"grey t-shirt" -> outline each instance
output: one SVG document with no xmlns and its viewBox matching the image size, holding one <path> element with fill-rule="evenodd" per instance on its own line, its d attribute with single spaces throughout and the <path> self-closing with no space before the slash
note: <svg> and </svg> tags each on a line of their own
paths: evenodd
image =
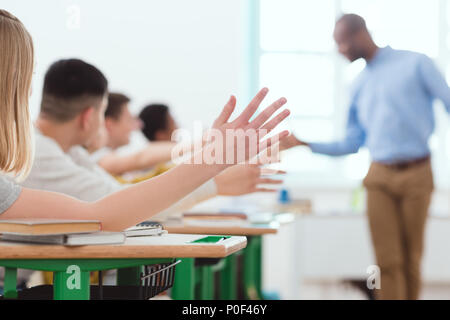
<svg viewBox="0 0 450 320">
<path fill-rule="evenodd" d="M 17 199 L 19 196 L 21 191 L 21 187 L 2 175 L 0 175 L 0 214 L 7 210 Z"/>
<path fill-rule="evenodd" d="M 19 196 L 21 191 L 21 187 L 10 180 L 6 177 L 0 174 L 0 220 L 1 218 L 1 214 L 5 211 L 16 201 Z M 17 278 L 19 282 L 25 282 L 30 276 L 34 271 L 32 270 L 28 270 L 18 269 L 18 274 Z M 0 286 L 3 286 L 4 278 L 4 268 L 0 268 Z"/>
</svg>

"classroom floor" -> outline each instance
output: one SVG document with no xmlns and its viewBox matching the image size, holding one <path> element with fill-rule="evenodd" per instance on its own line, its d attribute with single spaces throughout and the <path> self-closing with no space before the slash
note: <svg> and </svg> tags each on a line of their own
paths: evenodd
<svg viewBox="0 0 450 320">
<path fill-rule="evenodd" d="M 348 300 L 364 300 L 368 297 L 358 289 L 348 283 L 336 282 L 331 282 L 329 283 L 306 283 L 302 285 L 299 296 L 300 299 L 327 300 L 335 300 L 339 299 Z M 422 290 L 421 296 L 421 300 L 446 300 L 450 299 L 450 284 L 425 284 Z"/>
<path fill-rule="evenodd" d="M 348 282 L 338 281 L 334 282 L 329 281 L 325 282 L 310 282 L 302 283 L 298 291 L 298 299 L 305 300 L 364 300 L 368 298 L 363 292 Z M 450 300 L 450 283 L 446 284 L 425 284 L 422 291 L 421 300 Z M 34 273 L 28 285 L 32 286 L 42 284 L 42 280 L 39 273 Z M 105 280 L 105 284 L 114 284 L 114 278 L 113 275 Z"/>
</svg>

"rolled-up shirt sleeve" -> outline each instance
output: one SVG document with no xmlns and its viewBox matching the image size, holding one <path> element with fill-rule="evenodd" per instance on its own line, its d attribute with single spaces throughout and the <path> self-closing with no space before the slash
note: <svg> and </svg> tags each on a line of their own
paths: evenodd
<svg viewBox="0 0 450 320">
<path fill-rule="evenodd" d="M 16 201 L 20 194 L 22 190 L 20 186 L 14 183 L 14 182 L 3 176 L 0 176 L 0 214 L 4 212 Z"/>
<path fill-rule="evenodd" d="M 443 103 L 448 112 L 450 112 L 450 89 L 444 77 L 430 58 L 425 55 L 421 55 L 421 58 L 418 65 L 420 74 L 422 78 L 424 84 L 426 88 L 433 98 L 440 99 Z"/>
</svg>

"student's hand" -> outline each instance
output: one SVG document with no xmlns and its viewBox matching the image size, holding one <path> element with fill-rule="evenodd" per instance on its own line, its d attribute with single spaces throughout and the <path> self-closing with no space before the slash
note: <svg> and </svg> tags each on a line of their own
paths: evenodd
<svg viewBox="0 0 450 320">
<path fill-rule="evenodd" d="M 277 185 L 282 183 L 284 181 L 262 177 L 265 175 L 282 174 L 286 173 L 283 171 L 265 168 L 261 168 L 259 165 L 253 164 L 240 164 L 231 167 L 225 170 L 214 178 L 217 188 L 218 195 L 229 196 L 237 196 L 255 192 L 274 192 L 278 190 L 272 188 L 262 187 L 259 185 L 264 184 Z"/>
<path fill-rule="evenodd" d="M 210 164 L 223 164 L 225 168 L 235 164 L 244 162 L 258 155 L 259 153 L 277 143 L 289 134 L 286 130 L 270 138 L 263 140 L 264 137 L 289 115 L 289 110 L 285 109 L 270 120 L 273 114 L 288 101 L 284 98 L 280 98 L 258 114 L 253 120 L 250 120 L 267 94 L 268 89 L 263 87 L 239 116 L 231 122 L 229 120 L 236 106 L 236 98 L 232 95 L 219 116 L 207 134 L 207 143 L 204 147 L 202 154 L 203 158 L 215 158 Z"/>
<path fill-rule="evenodd" d="M 280 143 L 280 151 L 286 150 L 297 146 L 302 146 L 302 145 L 306 146 L 309 145 L 305 142 L 296 138 L 294 134 L 291 134 L 281 139 L 279 145 Z"/>
</svg>

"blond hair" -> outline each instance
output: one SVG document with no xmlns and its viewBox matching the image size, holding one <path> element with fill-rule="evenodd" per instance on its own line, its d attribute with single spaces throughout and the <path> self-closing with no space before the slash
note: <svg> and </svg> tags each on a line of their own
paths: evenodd
<svg viewBox="0 0 450 320">
<path fill-rule="evenodd" d="M 31 168 L 33 155 L 33 146 L 31 132 L 31 121 L 28 106 L 34 63 L 34 52 L 32 38 L 20 20 L 8 12 L 0 9 L 0 123 L 0 171 L 16 176 L 19 180 L 25 178 Z"/>
</svg>

